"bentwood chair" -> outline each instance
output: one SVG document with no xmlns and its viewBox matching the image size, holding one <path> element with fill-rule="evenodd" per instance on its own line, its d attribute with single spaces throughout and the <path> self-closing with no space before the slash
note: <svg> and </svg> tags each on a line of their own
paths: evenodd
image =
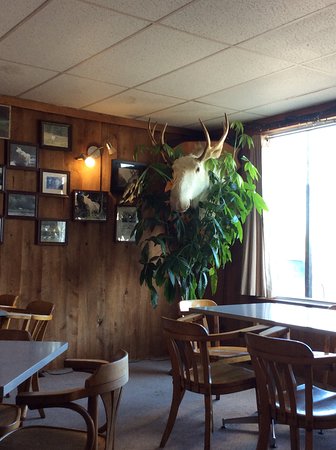
<svg viewBox="0 0 336 450">
<path fill-rule="evenodd" d="M 205 431 L 204 446 L 205 450 L 210 450 L 211 433 L 213 429 L 213 419 L 212 396 L 238 392 L 255 387 L 255 379 L 253 371 L 235 364 L 230 365 L 221 360 L 211 362 L 209 357 L 208 344 L 219 339 L 223 341 L 226 337 L 226 333 L 215 334 L 209 335 L 208 331 L 203 325 L 186 321 L 175 320 L 162 317 L 163 332 L 168 346 L 172 367 L 173 394 L 170 411 L 166 427 L 161 440 L 160 447 L 164 447 L 172 431 L 181 402 L 186 391 L 190 391 L 204 396 L 205 412 Z M 195 352 L 195 343 L 198 350 Z"/>
<path fill-rule="evenodd" d="M 247 350 L 246 346 L 235 346 L 227 340 L 227 345 L 221 345 L 221 341 L 214 341 L 209 344 L 209 355 L 211 359 L 224 359 L 229 364 L 250 361 L 250 356 Z M 205 315 L 199 315 L 198 318 L 195 314 L 191 314 L 191 319 L 187 319 L 190 314 L 189 308 L 209 306 L 218 306 L 215 301 L 208 299 L 195 299 L 191 300 L 184 300 L 179 302 L 178 305 L 179 310 L 182 320 L 191 320 L 195 323 L 197 321 L 207 328 L 210 334 L 210 328 L 207 319 Z M 263 325 L 256 325 L 248 328 L 244 328 L 242 332 L 260 332 L 270 327 Z M 213 316 L 213 327 L 211 331 L 215 333 L 219 333 L 219 316 Z M 238 329 L 236 334 L 232 334 L 232 340 L 242 335 Z"/>
<path fill-rule="evenodd" d="M 85 431 L 66 427 L 44 426 L 23 426 L 0 440 L 0 450 L 15 450 L 19 449 L 32 450 L 58 450 L 62 449 L 81 450 L 94 450 L 98 449 L 113 450 L 114 448 L 116 419 L 123 386 L 127 383 L 129 373 L 127 352 L 120 350 L 111 362 L 90 360 L 81 360 L 78 365 L 74 359 L 66 364 L 68 368 L 72 363 L 74 370 L 87 368 L 90 373 L 93 369 L 93 374 L 87 378 L 83 387 L 50 392 L 30 392 L 18 394 L 17 404 L 27 404 L 30 409 L 49 408 L 64 408 L 72 410 L 81 415 L 85 423 Z M 102 434 L 99 430 L 98 415 L 98 410 L 101 399 L 106 418 L 106 425 Z M 81 399 L 87 399 L 87 408 L 77 402 Z"/>
<path fill-rule="evenodd" d="M 14 294 L 0 294 L 0 309 L 2 305 L 3 306 L 15 307 L 19 298 L 19 296 Z"/>
<path fill-rule="evenodd" d="M 302 342 L 291 340 L 247 334 L 246 339 L 256 377 L 257 389 L 257 399 L 259 422 L 259 434 L 257 450 L 266 450 L 268 446 L 268 439 L 272 420 L 281 424 L 289 425 L 290 431 L 291 450 L 300 450 L 299 428 L 305 429 L 305 450 L 313 450 L 313 430 L 318 430 L 336 428 L 336 393 L 317 387 L 314 383 L 314 370 L 329 364 L 336 364 L 336 355 L 330 356 L 316 356 L 309 346 Z"/>
</svg>

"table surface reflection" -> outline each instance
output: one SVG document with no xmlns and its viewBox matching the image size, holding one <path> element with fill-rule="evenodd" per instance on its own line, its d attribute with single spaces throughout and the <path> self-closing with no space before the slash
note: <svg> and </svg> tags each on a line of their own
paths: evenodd
<svg viewBox="0 0 336 450">
<path fill-rule="evenodd" d="M 311 332 L 330 334 L 336 334 L 336 310 L 298 305 L 279 303 L 253 303 L 249 304 L 236 304 L 201 307 L 190 308 L 190 312 L 203 312 L 204 314 L 243 320 L 265 324 L 286 326 L 293 329 L 298 329 Z"/>
</svg>

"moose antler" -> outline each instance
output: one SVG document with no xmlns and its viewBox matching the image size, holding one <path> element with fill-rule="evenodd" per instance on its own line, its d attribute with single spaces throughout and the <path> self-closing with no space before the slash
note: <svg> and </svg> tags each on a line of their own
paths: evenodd
<svg viewBox="0 0 336 450">
<path fill-rule="evenodd" d="M 149 117 L 148 124 L 148 132 L 153 146 L 156 146 L 160 145 L 160 151 L 160 152 L 165 163 L 169 163 L 168 162 L 164 149 L 165 143 L 166 145 L 164 138 L 165 132 L 168 124 L 167 123 L 165 124 L 161 134 L 161 140 L 160 144 L 159 144 L 155 138 L 155 132 L 157 124 L 157 122 L 156 122 L 151 129 L 151 122 Z"/>
<path fill-rule="evenodd" d="M 223 134 L 217 144 L 211 147 L 211 141 L 209 133 L 206 127 L 200 118 L 199 120 L 204 131 L 207 143 L 201 155 L 196 159 L 199 161 L 205 161 L 211 158 L 218 158 L 220 155 L 226 138 L 229 131 L 229 123 L 226 113 L 224 119 L 224 129 Z"/>
</svg>

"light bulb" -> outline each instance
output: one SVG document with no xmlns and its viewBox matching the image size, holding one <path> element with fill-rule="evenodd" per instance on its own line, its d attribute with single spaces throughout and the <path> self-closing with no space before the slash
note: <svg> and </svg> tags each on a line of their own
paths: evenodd
<svg viewBox="0 0 336 450">
<path fill-rule="evenodd" d="M 85 160 L 85 165 L 90 168 L 94 167 L 95 165 L 95 159 L 89 156 L 89 158 L 88 156 Z"/>
</svg>

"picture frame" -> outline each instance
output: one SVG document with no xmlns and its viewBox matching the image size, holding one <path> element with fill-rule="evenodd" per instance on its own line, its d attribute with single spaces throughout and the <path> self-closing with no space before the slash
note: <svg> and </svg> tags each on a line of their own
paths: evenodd
<svg viewBox="0 0 336 450">
<path fill-rule="evenodd" d="M 73 193 L 73 220 L 82 222 L 86 221 L 97 222 L 103 222 L 107 221 L 108 213 L 108 192 L 102 191 L 80 190 L 74 190 Z"/>
<path fill-rule="evenodd" d="M 137 208 L 133 206 L 117 205 L 116 210 L 116 227 L 115 238 L 117 242 L 135 242 L 135 235 L 132 235 L 134 228 L 138 222 L 137 213 Z"/>
<path fill-rule="evenodd" d="M 52 219 L 41 219 L 37 221 L 37 225 L 36 242 L 39 245 L 67 245 L 68 241 L 68 220 Z"/>
<path fill-rule="evenodd" d="M 3 139 L 10 139 L 11 118 L 11 106 L 7 105 L 0 105 L 0 138 Z"/>
<path fill-rule="evenodd" d="M 70 171 L 62 171 L 47 169 L 40 169 L 40 193 L 44 195 L 49 195 L 63 197 L 69 197 L 70 179 Z"/>
<path fill-rule="evenodd" d="M 48 149 L 57 150 L 71 151 L 72 131 L 72 126 L 69 124 L 54 122 L 40 121 L 40 147 Z"/>
<path fill-rule="evenodd" d="M 0 192 L 3 192 L 5 189 L 5 166 L 1 165 L 0 166 Z"/>
<path fill-rule="evenodd" d="M 31 143 L 20 142 L 14 141 L 8 141 L 7 146 L 7 167 L 13 169 L 35 170 L 38 166 L 38 150 L 36 145 Z"/>
<path fill-rule="evenodd" d="M 6 217 L 10 218 L 33 219 L 37 218 L 37 211 L 38 199 L 37 194 L 33 192 L 11 191 L 7 191 L 6 198 Z"/>
<path fill-rule="evenodd" d="M 127 186 L 133 181 L 138 178 L 141 174 L 146 168 L 147 164 L 132 161 L 116 160 L 112 160 L 111 167 L 111 182 L 110 191 L 113 193 L 117 193 L 122 194 Z"/>
<path fill-rule="evenodd" d="M 4 217 L 2 216 L 0 216 L 0 244 L 4 243 L 3 242 L 4 232 Z"/>
</svg>

